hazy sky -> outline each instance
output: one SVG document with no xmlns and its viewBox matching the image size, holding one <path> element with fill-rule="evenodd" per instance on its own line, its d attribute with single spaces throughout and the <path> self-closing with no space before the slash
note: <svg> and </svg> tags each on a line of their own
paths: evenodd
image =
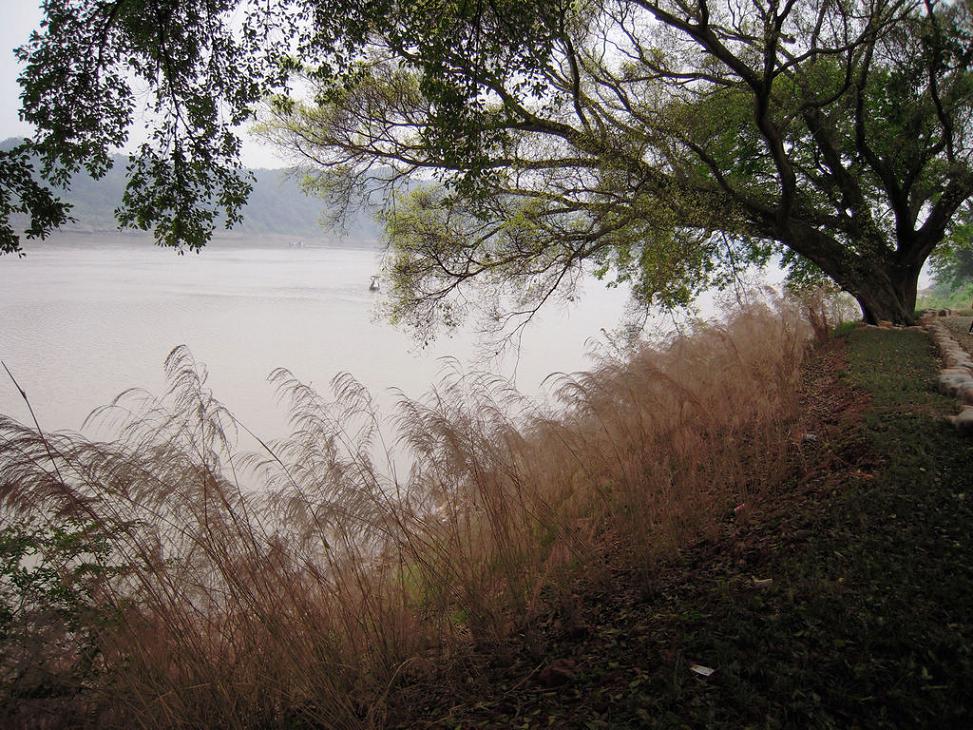
<svg viewBox="0 0 973 730">
<path fill-rule="evenodd" d="M 16 81 L 20 69 L 12 50 L 25 41 L 32 30 L 38 28 L 41 20 L 40 0 L 0 0 L 0 71 L 0 94 L 3 102 L 0 106 L 0 140 L 13 136 L 30 135 L 30 127 L 18 119 L 20 89 Z M 283 165 L 272 149 L 244 135 L 243 161 L 250 167 L 278 167 Z"/>
<path fill-rule="evenodd" d="M 16 81 L 20 68 L 13 54 L 13 49 L 25 41 L 32 29 L 39 26 L 41 15 L 38 0 L 0 0 L 0 43 L 3 53 L 0 63 L 0 92 L 4 101 L 0 108 L 0 139 L 29 134 L 30 128 L 18 119 L 20 89 Z"/>
</svg>

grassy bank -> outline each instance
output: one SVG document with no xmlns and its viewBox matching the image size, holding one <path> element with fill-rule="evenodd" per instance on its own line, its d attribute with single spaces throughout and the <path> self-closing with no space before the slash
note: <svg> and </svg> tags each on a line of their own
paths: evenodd
<svg viewBox="0 0 973 730">
<path fill-rule="evenodd" d="M 43 721 L 52 725 L 114 727 L 378 727 L 395 719 L 408 683 L 435 674 L 439 692 L 467 688 L 469 658 L 500 654 L 513 637 L 573 604 L 575 580 L 609 581 L 615 569 L 630 570 L 634 586 L 652 586 L 656 569 L 689 544 L 718 534 L 726 511 L 775 487 L 785 473 L 809 328 L 791 304 L 740 311 L 723 327 L 706 326 L 661 348 L 644 347 L 623 360 L 605 360 L 593 372 L 557 379 L 558 409 L 542 411 L 493 378 L 452 373 L 425 401 L 402 401 L 394 422 L 376 413 L 368 393 L 348 375 L 337 378 L 327 398 L 280 370 L 273 378 L 293 410 L 294 436 L 253 456 L 236 452 L 234 418 L 207 388 L 203 371 L 184 350 L 174 352 L 167 365 L 172 390 L 160 399 L 130 392 L 102 416 L 118 420 L 119 439 L 98 443 L 70 433 L 40 437 L 34 429 L 0 417 L 1 556 L 0 571 L 0 706 L 7 726 Z M 401 446 L 416 460 L 410 474 L 398 475 L 376 459 Z"/>
<path fill-rule="evenodd" d="M 721 535 L 684 550 L 647 593 L 623 570 L 601 589 L 580 586 L 568 631 L 561 616 L 554 619 L 505 661 L 486 660 L 469 673 L 475 680 L 475 700 L 428 703 L 402 725 L 425 719 L 438 726 L 547 727 L 970 727 L 973 709 L 973 444 L 941 420 L 956 405 L 934 392 L 936 356 L 924 332 L 857 329 L 822 352 L 805 368 L 802 429 L 791 448 L 796 476 L 779 491 L 725 516 Z M 693 663 L 716 669 L 708 678 L 689 670 Z"/>
<path fill-rule="evenodd" d="M 403 402 L 397 428 L 418 459 L 410 478 L 395 480 L 372 462 L 381 425 L 365 392 L 348 378 L 338 379 L 332 403 L 280 372 L 278 382 L 295 403 L 295 436 L 258 457 L 232 451 L 231 421 L 183 352 L 169 363 L 174 388 L 167 399 L 143 402 L 118 441 L 98 444 L 68 433 L 45 439 L 18 424 L 0 420 L 0 455 L 5 521 L 0 542 L 3 712 L 5 725 L 192 727 L 646 727 L 969 727 L 973 690 L 973 446 L 941 420 L 955 405 L 935 392 L 936 355 L 923 331 L 857 329 L 804 357 L 808 331 L 793 312 L 758 308 L 742 312 L 727 327 L 713 328 L 562 381 L 560 412 L 538 412 L 495 381 L 454 377 L 425 402 Z M 245 467 L 265 480 L 259 493 L 240 488 L 234 474 Z"/>
</svg>

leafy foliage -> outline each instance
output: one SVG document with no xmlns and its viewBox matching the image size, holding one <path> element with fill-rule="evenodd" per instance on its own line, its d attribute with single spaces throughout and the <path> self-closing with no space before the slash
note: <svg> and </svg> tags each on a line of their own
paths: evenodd
<svg viewBox="0 0 973 730">
<path fill-rule="evenodd" d="M 0 663 L 0 705 L 29 698 L 74 696 L 98 670 L 99 636 L 116 614 L 101 590 L 108 579 L 120 575 L 121 571 L 110 564 L 111 543 L 108 535 L 96 525 L 70 519 L 62 523 L 46 524 L 22 520 L 9 522 L 0 529 L 0 642 L 4 646 Z"/>
<path fill-rule="evenodd" d="M 112 166 L 111 151 L 125 144 L 137 110 L 136 97 L 150 91 L 149 109 L 144 110 L 151 141 L 143 145 L 130 168 L 128 189 L 118 218 L 122 224 L 145 229 L 153 226 L 159 244 L 199 248 L 211 236 L 219 210 L 230 226 L 239 219 L 237 213 L 251 188 L 239 162 L 240 141 L 233 129 L 249 117 L 249 106 L 265 92 L 269 69 L 247 60 L 246 46 L 258 42 L 251 34 L 239 39 L 229 23 L 238 0 L 207 0 L 191 3 L 151 0 L 88 1 L 48 0 L 41 29 L 16 51 L 24 65 L 22 117 L 37 127 L 36 149 L 41 155 L 43 176 L 61 185 L 82 168 L 98 179 Z"/>
<path fill-rule="evenodd" d="M 795 282 L 808 286 L 829 278 L 856 296 L 867 317 L 911 321 L 918 275 L 925 258 L 951 230 L 953 214 L 972 191 L 970 13 L 960 4 L 888 2 L 802 3 L 614 2 L 537 4 L 531 44 L 520 27 L 507 26 L 503 4 L 476 12 L 466 4 L 443 4 L 423 26 L 411 4 L 399 4 L 373 26 L 361 61 L 340 85 L 308 68 L 306 77 L 317 91 L 314 105 L 291 100 L 271 106 L 267 135 L 306 158 L 322 189 L 340 200 L 375 187 L 365 176 L 381 165 L 391 189 L 404 179 L 425 180 L 431 189 L 396 202 L 387 216 L 398 280 L 394 310 L 425 332 L 439 313 L 449 325 L 468 304 L 456 290 L 475 278 L 494 296 L 490 311 L 528 317 L 556 291 L 570 289 L 585 261 L 613 283 L 630 283 L 638 304 L 671 307 L 687 303 L 705 287 L 725 285 L 748 263 L 765 261 L 775 251 L 782 254 Z M 480 33 L 483 44 L 452 41 Z M 507 38 L 509 51 L 495 47 L 496 36 Z"/>
<path fill-rule="evenodd" d="M 460 290 L 476 280 L 493 292 L 489 315 L 525 320 L 557 291 L 569 296 L 586 261 L 612 282 L 631 284 L 638 305 L 683 305 L 706 286 L 726 284 L 746 265 L 785 250 L 797 278 L 830 278 L 857 298 L 867 317 L 911 321 L 918 273 L 927 257 L 951 230 L 954 214 L 973 191 L 971 104 L 973 97 L 973 25 L 968 4 L 933 0 L 815 0 L 811 2 L 602 0 L 539 2 L 444 0 L 208 0 L 188 4 L 162 0 L 50 0 L 44 27 L 22 47 L 24 118 L 37 125 L 46 178 L 61 183 L 81 165 L 96 176 L 108 167 L 110 146 L 124 143 L 135 113 L 137 83 L 150 91 L 149 139 L 133 162 L 119 219 L 126 225 L 154 229 L 160 244 L 203 246 L 220 212 L 233 224 L 251 185 L 239 167 L 236 128 L 268 100 L 262 131 L 308 161 L 308 186 L 345 205 L 362 194 L 393 191 L 386 214 L 396 269 L 393 311 L 425 332 L 438 321 L 454 322 L 470 304 Z M 289 90 L 297 76 L 314 99 L 300 101 Z"/>
<path fill-rule="evenodd" d="M 937 250 L 931 260 L 933 270 L 937 283 L 949 285 L 954 289 L 973 284 L 973 207 L 966 206 L 951 234 Z"/>
<path fill-rule="evenodd" d="M 0 150 L 0 254 L 21 251 L 20 236 L 11 224 L 11 217 L 18 214 L 28 214 L 29 220 L 25 233 L 28 238 L 44 238 L 53 230 L 67 221 L 69 207 L 55 198 L 51 190 L 35 181 L 30 144 L 25 143 L 8 150 Z"/>
</svg>

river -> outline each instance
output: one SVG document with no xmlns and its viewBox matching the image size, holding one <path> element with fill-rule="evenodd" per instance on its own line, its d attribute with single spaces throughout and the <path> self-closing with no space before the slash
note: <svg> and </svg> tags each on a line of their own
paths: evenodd
<svg viewBox="0 0 973 730">
<path fill-rule="evenodd" d="M 279 365 L 322 390 L 336 373 L 346 370 L 366 385 L 385 408 L 396 399 L 390 387 L 418 397 L 436 381 L 446 355 L 457 357 L 466 367 L 492 371 L 513 379 L 522 391 L 536 396 L 549 372 L 581 370 L 591 364 L 586 353 L 603 328 L 613 330 L 622 319 L 627 293 L 591 281 L 575 304 L 550 304 L 526 332 L 519 352 L 486 358 L 475 333 L 464 328 L 424 348 L 376 315 L 381 292 L 369 291 L 369 280 L 379 269 L 381 253 L 374 248 L 290 248 L 281 243 L 225 242 L 193 255 L 155 247 L 147 239 L 102 240 L 95 236 L 62 234 L 53 244 L 31 245 L 27 257 L 0 256 L 0 355 L 28 395 L 44 430 L 79 429 L 88 413 L 128 387 L 141 387 L 157 394 L 165 389 L 162 363 L 173 346 L 187 345 L 197 360 L 207 366 L 213 391 L 249 429 L 269 439 L 286 433 L 286 416 L 266 378 Z M 27 408 L 5 373 L 0 373 L 0 412 L 29 423 Z"/>
</svg>

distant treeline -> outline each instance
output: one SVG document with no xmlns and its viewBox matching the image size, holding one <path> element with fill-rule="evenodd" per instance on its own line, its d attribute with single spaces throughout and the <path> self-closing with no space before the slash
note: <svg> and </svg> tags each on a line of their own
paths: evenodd
<svg viewBox="0 0 973 730">
<path fill-rule="evenodd" d="M 918 293 L 917 308 L 931 308 L 935 309 L 946 308 L 964 310 L 973 308 L 973 282 L 958 285 L 945 281 L 935 281 L 932 286 Z"/>
<path fill-rule="evenodd" d="M 299 177 L 285 170 L 253 169 L 255 179 L 253 191 L 243 212 L 243 221 L 232 229 L 233 233 L 242 236 L 276 235 L 313 240 L 351 239 L 360 242 L 379 241 L 380 227 L 368 212 L 350 212 L 342 226 L 335 227 L 321 221 L 326 218 L 323 200 L 308 195 L 301 189 Z M 120 205 L 124 189 L 127 158 L 116 154 L 114 167 L 98 181 L 85 173 L 73 175 L 69 189 L 61 196 L 72 205 L 71 215 L 75 220 L 62 227 L 64 231 L 98 233 L 118 230 L 114 210 Z M 17 145 L 21 140 L 10 138 L 0 142 L 0 149 L 7 150 Z"/>
</svg>

